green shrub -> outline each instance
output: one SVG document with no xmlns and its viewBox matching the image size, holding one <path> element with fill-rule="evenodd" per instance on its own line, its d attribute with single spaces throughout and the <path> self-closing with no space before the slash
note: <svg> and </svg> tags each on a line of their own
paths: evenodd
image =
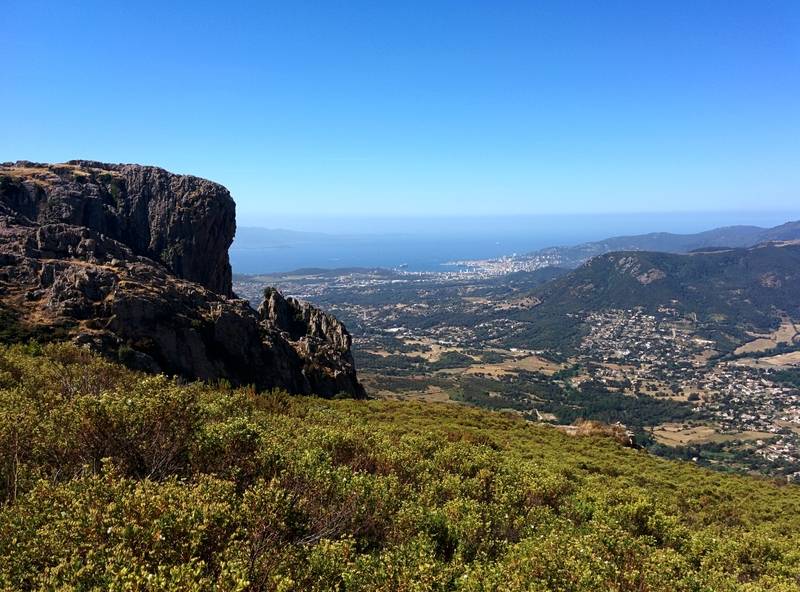
<svg viewBox="0 0 800 592">
<path fill-rule="evenodd" d="M 191 590 L 487 590 L 666 591 L 729 590 L 797 590 L 800 578 L 800 488 L 759 479 L 724 475 L 624 448 L 609 439 L 570 437 L 546 426 L 529 424 L 515 416 L 454 405 L 380 401 L 331 401 L 222 385 L 183 384 L 163 377 L 138 374 L 72 346 L 0 346 L 0 589 Z"/>
</svg>

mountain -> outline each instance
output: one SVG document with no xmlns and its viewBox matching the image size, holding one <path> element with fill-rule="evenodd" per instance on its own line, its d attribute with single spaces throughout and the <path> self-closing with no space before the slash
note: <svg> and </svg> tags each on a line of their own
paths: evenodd
<svg viewBox="0 0 800 592">
<path fill-rule="evenodd" d="M 641 308 L 652 313 L 663 307 L 673 308 L 683 315 L 691 315 L 705 332 L 723 346 L 749 340 L 747 332 L 769 332 L 777 327 L 783 315 L 800 319 L 800 245 L 796 242 L 762 243 L 755 247 L 678 254 L 640 251 L 615 252 L 595 257 L 580 267 L 535 291 L 533 295 L 539 304 L 518 316 L 534 324 L 527 336 L 534 340 L 552 339 L 558 334 L 574 339 L 586 313 L 609 309 Z"/>
<path fill-rule="evenodd" d="M 350 346 L 351 338 L 345 327 L 330 315 L 269 289 L 258 312 L 233 294 L 228 252 L 235 230 L 235 206 L 228 191 L 220 185 L 195 177 L 172 174 L 156 167 L 73 161 L 58 166 L 25 162 L 0 164 L 0 313 L 4 338 L 67 339 L 117 358 L 134 367 L 206 380 L 224 379 L 235 384 L 252 384 L 261 389 L 280 387 L 293 392 L 332 396 L 342 392 L 361 397 L 364 392 L 356 377 Z"/>
<path fill-rule="evenodd" d="M 800 221 L 791 221 L 784 224 L 765 230 L 758 238 L 757 242 L 778 241 L 787 241 L 800 240 Z"/>
<path fill-rule="evenodd" d="M 617 251 L 654 251 L 674 253 L 685 253 L 719 247 L 734 248 L 744 248 L 753 246 L 762 242 L 796 240 L 800 239 L 800 221 L 793 221 L 771 228 L 763 228 L 755 226 L 732 226 L 719 228 L 693 234 L 678 234 L 659 232 L 640 235 L 613 237 L 600 241 L 584 243 L 573 246 L 551 247 L 530 253 L 525 257 L 542 258 L 546 259 L 553 265 L 564 267 L 576 267 L 595 256 Z"/>
</svg>

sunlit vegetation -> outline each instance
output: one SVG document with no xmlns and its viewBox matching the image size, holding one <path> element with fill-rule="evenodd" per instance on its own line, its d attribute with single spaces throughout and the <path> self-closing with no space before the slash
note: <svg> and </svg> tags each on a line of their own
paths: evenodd
<svg viewBox="0 0 800 592">
<path fill-rule="evenodd" d="M 7 590 L 582 590 L 653 591 L 796 590 L 800 584 L 800 488 L 761 479 L 720 474 L 623 447 L 609 437 L 572 437 L 511 415 L 455 405 L 380 401 L 333 401 L 178 382 L 162 377 L 136 374 L 71 346 L 0 347 L 0 586 Z"/>
<path fill-rule="evenodd" d="M 436 361 L 430 364 L 430 368 L 435 371 L 438 370 L 454 368 L 467 367 L 475 362 L 475 359 L 468 355 L 454 351 L 448 351 L 443 353 Z"/>
</svg>

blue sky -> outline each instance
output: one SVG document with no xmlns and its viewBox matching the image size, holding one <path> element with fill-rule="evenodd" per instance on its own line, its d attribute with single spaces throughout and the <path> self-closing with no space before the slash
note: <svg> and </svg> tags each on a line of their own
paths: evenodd
<svg viewBox="0 0 800 592">
<path fill-rule="evenodd" d="M 6 0 L 0 31 L 2 70 L 0 160 L 59 161 L 76 158 L 152 164 L 217 180 L 233 191 L 241 225 L 263 224 L 293 216 L 397 216 L 736 210 L 797 210 L 800 199 L 800 3 L 795 1 L 553 2 L 212 2 L 50 2 Z"/>
</svg>

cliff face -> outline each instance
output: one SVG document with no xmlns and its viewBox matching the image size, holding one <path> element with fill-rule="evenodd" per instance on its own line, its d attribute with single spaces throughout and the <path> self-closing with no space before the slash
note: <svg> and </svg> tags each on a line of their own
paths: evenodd
<svg viewBox="0 0 800 592">
<path fill-rule="evenodd" d="M 235 384 L 253 384 L 260 389 L 279 387 L 297 393 L 331 396 L 344 392 L 356 397 L 365 394 L 357 380 L 350 350 L 351 339 L 343 325 L 330 315 L 271 290 L 258 313 L 233 295 L 227 250 L 235 230 L 234 203 L 224 187 L 198 178 L 174 175 L 158 168 L 73 161 L 65 165 L 0 164 L 0 311 L 5 319 L 14 319 L 18 334 L 61 335 L 115 357 L 134 367 L 207 380 L 226 379 Z"/>
<path fill-rule="evenodd" d="M 221 185 L 196 177 L 171 174 L 161 168 L 132 165 L 117 165 L 83 161 L 71 161 L 62 165 L 44 165 L 22 162 L 0 168 L 3 177 L 2 202 L 9 209 L 40 225 L 61 223 L 89 228 L 126 245 L 136 254 L 160 262 L 176 276 L 196 282 L 220 294 L 232 296 L 231 275 L 228 253 L 235 231 L 235 205 L 228 191 Z"/>
<path fill-rule="evenodd" d="M 342 365 L 348 368 L 355 368 L 351 350 L 352 337 L 342 323 L 332 316 L 308 304 L 292 298 L 285 298 L 275 289 L 269 287 L 265 292 L 262 304 L 257 311 L 261 324 L 273 333 L 278 333 L 282 339 L 291 345 L 297 355 L 304 361 L 303 376 L 313 383 L 309 386 L 313 392 L 317 374 L 316 367 L 332 368 Z M 337 392 L 350 392 L 350 376 L 345 372 L 331 373 L 325 380 L 332 383 L 327 389 Z M 359 385 L 358 396 L 364 394 Z"/>
</svg>

